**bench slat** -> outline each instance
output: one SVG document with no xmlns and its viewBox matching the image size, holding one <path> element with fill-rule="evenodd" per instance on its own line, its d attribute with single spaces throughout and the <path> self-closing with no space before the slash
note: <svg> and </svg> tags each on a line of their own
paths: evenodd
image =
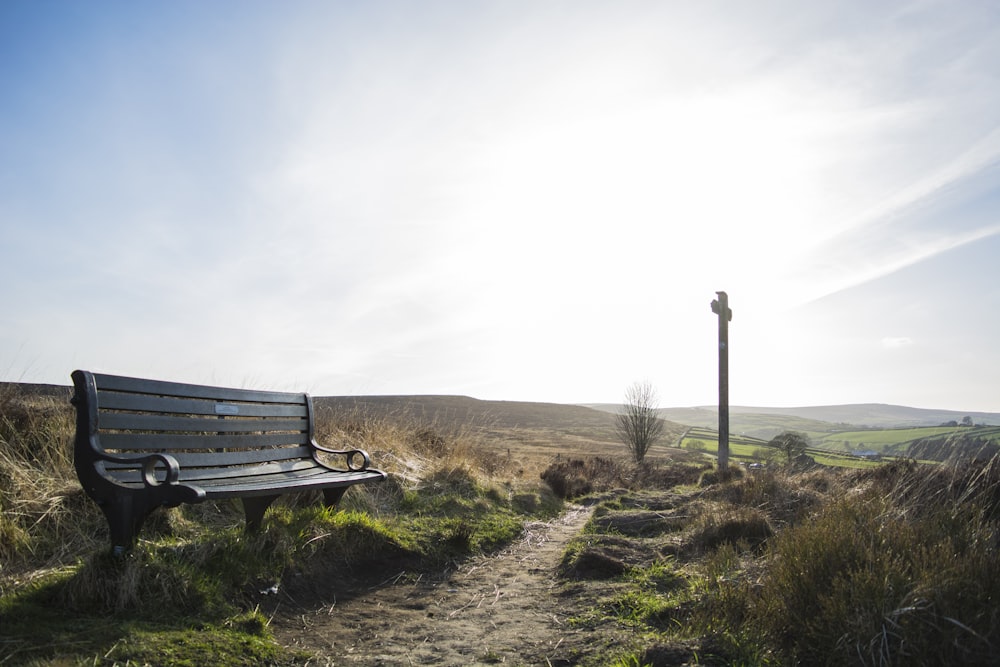
<svg viewBox="0 0 1000 667">
<path fill-rule="evenodd" d="M 246 470 L 245 466 L 267 462 L 293 460 L 311 460 L 311 448 L 306 446 L 261 449 L 241 452 L 179 452 L 170 454 L 178 463 L 181 468 L 181 480 L 188 478 L 188 468 L 228 466 L 240 466 L 238 470 Z M 105 463 L 105 469 L 116 476 L 123 470 L 137 470 L 134 466 L 128 467 L 121 464 L 110 463 Z"/>
<path fill-rule="evenodd" d="M 261 495 L 274 492 L 275 488 L 294 490 L 305 490 L 311 488 L 328 488 L 332 486 L 348 486 L 356 483 L 381 479 L 381 474 L 369 471 L 354 473 L 338 473 L 335 478 L 331 475 L 302 476 L 288 475 L 267 477 L 257 481 L 252 478 L 238 480 L 231 484 L 217 485 L 204 485 L 207 497 L 220 497 L 246 495 Z"/>
<path fill-rule="evenodd" d="M 98 426 L 102 429 L 158 431 L 215 432 L 233 433 L 238 432 L 307 431 L 309 426 L 307 419 L 221 419 L 197 417 L 182 417 L 121 413 L 100 413 Z"/>
<path fill-rule="evenodd" d="M 269 462 L 251 466 L 218 467 L 204 468 L 190 468 L 181 474 L 180 481 L 190 483 L 201 486 L 224 480 L 228 483 L 235 483 L 231 480 L 262 478 L 268 476 L 278 476 L 291 474 L 300 475 L 323 475 L 336 472 L 319 465 L 315 461 L 299 459 L 295 460 Z"/>
<path fill-rule="evenodd" d="M 206 415 L 224 415 L 235 414 L 248 417 L 299 417 L 304 418 L 308 416 L 307 408 L 304 402 L 294 404 L 222 403 L 217 401 L 198 399 L 191 399 L 110 392 L 99 392 L 100 409 L 128 410 L 142 412 Z"/>
<path fill-rule="evenodd" d="M 93 373 L 96 383 L 101 391 L 117 391 L 175 397 L 246 401 L 265 403 L 302 403 L 304 394 L 296 393 L 249 390 L 187 384 Z"/>
<path fill-rule="evenodd" d="M 373 469 L 357 470 L 330 468 L 317 458 L 317 446 L 314 440 L 313 405 L 309 394 L 234 389 L 97 374 L 79 370 L 72 374 L 75 389 L 73 402 L 77 410 L 77 426 L 74 444 L 74 463 L 85 492 L 101 505 L 108 521 L 114 553 L 122 553 L 130 548 L 147 515 L 157 507 L 201 502 L 208 498 L 258 497 L 258 501 L 244 503 L 247 529 L 258 528 L 272 499 L 291 491 L 338 488 L 385 479 L 385 472 Z M 341 493 L 326 493 L 323 502 L 335 505 Z M 157 453 L 169 454 L 173 461 L 148 456 Z M 348 452 L 345 468 L 355 460 Z M 136 464 L 129 466 L 127 460 L 135 458 Z"/>
<path fill-rule="evenodd" d="M 100 438 L 105 449 L 120 452 L 149 452 L 185 449 L 203 449 L 207 450 L 224 449 L 251 449 L 296 444 L 307 444 L 309 440 L 306 433 L 239 434 L 220 435 L 210 434 L 132 434 L 128 433 L 116 434 L 102 434 Z"/>
<path fill-rule="evenodd" d="M 352 485 L 357 483 L 380 480 L 383 476 L 379 471 L 339 472 L 311 470 L 303 472 L 284 472 L 248 477 L 221 478 L 192 481 L 192 484 L 204 489 L 208 498 L 220 498 L 259 495 L 269 495 L 279 491 L 299 491 L 311 488 L 326 488 Z M 124 485 L 138 491 L 144 486 L 137 476 L 120 482 Z"/>
<path fill-rule="evenodd" d="M 277 461 L 245 466 L 196 468 L 192 467 L 185 469 L 183 463 L 179 483 L 199 486 L 225 484 L 231 485 L 242 479 L 259 481 L 267 476 L 276 480 L 289 476 L 300 477 L 323 476 L 331 475 L 335 477 L 342 475 L 353 474 L 353 471 L 335 471 L 318 464 L 314 461 L 301 459 L 297 460 Z M 141 483 L 141 473 L 137 468 L 115 469 L 107 466 L 105 471 L 115 479 L 125 483 Z"/>
</svg>

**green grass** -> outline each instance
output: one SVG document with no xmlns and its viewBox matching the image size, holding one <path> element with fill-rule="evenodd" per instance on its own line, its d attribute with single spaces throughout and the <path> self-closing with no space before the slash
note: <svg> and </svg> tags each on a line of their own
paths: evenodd
<svg viewBox="0 0 1000 667">
<path fill-rule="evenodd" d="M 806 452 L 818 463 L 829 466 L 852 468 L 868 468 L 878 464 L 865 457 L 852 454 L 857 451 L 873 451 L 888 460 L 912 456 L 923 459 L 928 457 L 942 459 L 946 456 L 935 453 L 925 455 L 926 450 L 911 450 L 911 446 L 928 439 L 963 436 L 975 438 L 1000 445 L 1000 426 L 980 427 L 934 427 L 866 429 L 833 432 L 801 431 L 810 438 L 812 445 Z M 768 459 L 769 444 L 767 440 L 744 435 L 730 434 L 730 458 L 737 462 L 750 462 Z M 718 432 L 708 427 L 693 427 L 679 440 L 678 447 L 702 452 L 713 456 L 717 455 Z M 952 450 L 950 445 L 946 445 L 940 450 L 930 450 L 948 452 Z"/>
<path fill-rule="evenodd" d="M 699 451 L 716 456 L 718 448 L 718 431 L 706 428 L 695 427 L 690 429 L 678 443 L 678 447 L 694 451 Z M 730 434 L 729 445 L 729 452 L 732 459 L 748 461 L 758 460 L 757 453 L 762 449 L 769 449 L 768 442 L 759 438 Z"/>
<path fill-rule="evenodd" d="M 109 555 L 106 522 L 95 504 L 81 492 L 72 464 L 73 413 L 65 401 L 7 391 L 0 395 L 0 511 L 0 664 L 177 665 L 287 665 L 305 663 L 309 657 L 277 645 L 258 606 L 268 590 L 281 589 L 290 575 L 323 585 L 333 571 L 344 572 L 389 558 L 410 569 L 432 568 L 501 547 L 521 535 L 525 521 L 555 516 L 563 502 L 540 483 L 498 482 L 493 474 L 503 471 L 504 460 L 473 446 L 469 433 L 459 430 L 438 434 L 423 423 L 378 421 L 322 423 L 318 430 L 330 441 L 348 441 L 369 449 L 378 465 L 401 473 L 380 485 L 351 488 L 337 511 L 320 506 L 317 494 L 287 495 L 270 508 L 259 532 L 245 533 L 238 502 L 207 503 L 153 512 L 133 552 L 123 559 Z"/>
<path fill-rule="evenodd" d="M 939 427 L 857 430 L 826 434 L 820 437 L 814 437 L 812 442 L 819 447 L 849 451 L 858 450 L 871 450 L 883 453 L 904 454 L 908 446 L 920 440 L 951 435 L 966 435 L 979 437 L 1000 444 L 1000 427 L 993 426 L 981 427 Z"/>
<path fill-rule="evenodd" d="M 54 583 L 41 584 L 33 599 L 22 598 L 15 601 L 0 601 L 0 612 L 3 616 L 4 636 L 0 659 L 3 664 L 180 665 L 200 666 L 209 664 L 236 667 L 243 665 L 282 665 L 301 664 L 310 656 L 282 648 L 274 642 L 265 617 L 257 611 L 237 612 L 208 621 L 202 616 L 182 616 L 171 619 L 139 614 L 91 614 L 69 613 L 54 606 L 47 600 L 46 589 L 53 587 Z"/>
<path fill-rule="evenodd" d="M 819 438 L 814 438 L 814 442 L 832 448 L 841 448 L 846 450 L 861 449 L 870 449 L 881 451 L 888 447 L 905 443 L 925 437 L 962 432 L 968 429 L 952 427 L 923 427 L 917 428 L 866 430 L 847 431 L 825 435 Z"/>
<path fill-rule="evenodd" d="M 0 647 L 0 663 L 8 659 L 47 661 L 66 658 L 104 664 L 129 660 L 159 664 L 281 664 L 294 661 L 295 655 L 277 646 L 250 606 L 256 591 L 279 585 L 288 571 L 321 579 L 333 564 L 341 568 L 396 554 L 418 570 L 500 547 L 519 536 L 525 520 L 558 512 L 560 503 L 550 496 L 535 504 L 534 514 L 520 514 L 503 495 L 478 486 L 474 496 L 446 492 L 429 495 L 416 492 L 405 501 L 414 512 L 379 518 L 357 511 L 335 511 L 320 507 L 278 507 L 268 514 L 262 532 L 247 537 L 238 526 L 184 540 L 173 538 L 146 540 L 127 559 L 115 559 L 102 550 L 0 598 L 0 611 L 7 639 Z M 219 663 L 217 653 L 232 662 Z"/>
<path fill-rule="evenodd" d="M 852 447 L 846 450 L 833 447 L 830 440 L 819 439 L 819 441 L 813 440 L 814 447 L 808 448 L 806 452 L 815 462 L 825 466 L 860 469 L 878 466 L 882 462 L 851 454 Z M 765 440 L 742 435 L 730 436 L 729 450 L 731 460 L 748 463 L 767 461 L 781 461 L 781 454 Z M 703 452 L 717 457 L 718 443 L 718 432 L 704 428 L 691 428 L 680 441 L 679 446 L 686 449 Z M 927 432 L 920 437 L 956 432 L 955 428 L 933 429 L 900 429 L 898 438 L 916 433 Z M 851 432 L 852 433 L 881 434 L 884 439 L 898 445 L 908 441 L 901 439 L 897 442 L 893 438 L 892 431 L 875 430 Z M 886 449 L 883 445 L 864 448 L 879 451 Z"/>
<path fill-rule="evenodd" d="M 835 467 L 855 469 L 862 469 L 878 467 L 883 464 L 883 461 L 867 459 L 833 451 L 811 448 L 807 450 L 807 454 L 820 464 L 831 467 Z"/>
<path fill-rule="evenodd" d="M 96 558 L 41 578 L 14 594 L 0 598 L 0 615 L 4 628 L 4 641 L 0 648 L 0 663 L 25 664 L 123 664 L 129 660 L 142 664 L 194 665 L 198 664 L 253 665 L 290 663 L 297 656 L 274 643 L 267 626 L 267 620 L 254 610 L 239 610 L 236 605 L 218 596 L 218 586 L 204 586 L 204 581 L 190 582 L 181 574 L 185 569 L 157 556 L 139 557 L 139 562 L 113 563 L 107 558 Z M 91 599 L 79 597 L 96 590 L 102 593 Z M 131 597 L 136 585 L 142 589 L 140 597 Z"/>
</svg>

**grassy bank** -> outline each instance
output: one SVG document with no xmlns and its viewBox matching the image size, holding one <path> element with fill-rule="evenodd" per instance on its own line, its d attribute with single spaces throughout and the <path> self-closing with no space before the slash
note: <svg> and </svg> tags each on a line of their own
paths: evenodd
<svg viewBox="0 0 1000 667">
<path fill-rule="evenodd" d="M 289 589 L 320 590 L 346 579 L 367 577 L 389 569 L 438 567 L 497 548 L 516 538 L 527 520 L 550 517 L 561 510 L 561 501 L 539 482 L 511 482 L 510 460 L 477 445 L 475 431 L 405 418 L 390 419 L 357 412 L 320 414 L 319 439 L 324 444 L 368 448 L 376 465 L 391 473 L 385 484 L 351 488 L 337 512 L 323 508 L 311 494 L 283 497 L 269 512 L 261 531 L 249 535 L 242 529 L 242 511 L 237 503 L 209 503 L 157 511 L 149 518 L 134 553 L 122 560 L 109 557 L 106 522 L 94 503 L 83 494 L 72 466 L 73 414 L 66 397 L 26 394 L 7 388 L 0 400 L 0 664 L 89 664 L 266 665 L 303 664 L 309 657 L 277 646 L 268 630 L 268 612 Z"/>
<path fill-rule="evenodd" d="M 1000 619 L 995 606 L 1000 586 L 994 574 L 1000 565 L 1000 462 L 996 460 L 930 466 L 898 461 L 867 470 L 822 469 L 799 473 L 774 469 L 723 480 L 705 474 L 700 483 L 666 492 L 649 489 L 603 490 L 590 497 L 598 504 L 590 525 L 567 549 L 562 563 L 566 586 L 584 586 L 596 603 L 575 621 L 580 628 L 595 630 L 610 622 L 633 629 L 636 645 L 626 653 L 610 651 L 592 663 L 639 667 L 694 663 L 726 665 L 975 665 L 991 663 L 1000 647 Z"/>
<path fill-rule="evenodd" d="M 575 611 L 568 625 L 595 638 L 585 653 L 562 656 L 563 663 L 591 667 L 689 664 L 836 665 L 985 664 L 1000 652 L 1000 615 L 996 611 L 1000 534 L 1000 464 L 997 459 L 953 460 L 929 466 L 910 461 L 869 462 L 867 470 L 819 466 L 797 471 L 777 465 L 720 475 L 702 448 L 659 450 L 640 467 L 626 462 L 618 446 L 587 446 L 601 456 L 582 457 L 562 451 L 546 456 L 540 481 L 529 444 L 516 445 L 517 430 L 504 431 L 501 440 L 485 441 L 478 425 L 325 406 L 317 438 L 326 445 L 364 447 L 391 476 L 385 484 L 351 488 L 338 512 L 325 509 L 310 495 L 285 497 L 270 510 L 261 531 L 246 535 L 238 503 L 208 503 L 153 513 L 132 556 L 122 560 L 109 558 L 105 519 L 80 489 L 71 461 L 72 413 L 65 396 L 3 392 L 0 404 L 0 664 L 59 665 L 173 664 L 289 665 L 307 663 L 314 657 L 276 644 L 268 627 L 276 608 L 294 599 L 314 611 L 328 594 L 345 601 L 353 594 L 344 581 L 358 581 L 364 591 L 404 572 L 447 568 L 473 555 L 499 549 L 520 535 L 526 521 L 556 515 L 566 497 L 595 506 L 592 519 L 562 554 L 560 604 Z"/>
</svg>

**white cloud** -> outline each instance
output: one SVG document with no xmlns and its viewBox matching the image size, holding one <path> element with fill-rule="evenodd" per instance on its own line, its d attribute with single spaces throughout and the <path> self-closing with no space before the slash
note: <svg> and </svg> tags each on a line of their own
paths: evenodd
<svg viewBox="0 0 1000 667">
<path fill-rule="evenodd" d="M 885 337 L 881 339 L 881 346 L 886 349 L 898 349 L 910 346 L 915 342 L 911 337 Z"/>
<path fill-rule="evenodd" d="M 29 78 L 31 95 L 46 101 L 45 123 L 0 128 L 15 151 L 0 158 L 7 175 L 0 224 L 24 226 L 0 252 L 8 308 L 3 342 L 59 371 L 80 358 L 117 370 L 172 376 L 294 378 L 321 392 L 484 391 L 498 398 L 617 400 L 628 382 L 650 376 L 670 403 L 711 401 L 714 393 L 714 320 L 707 305 L 717 289 L 728 289 L 734 305 L 734 368 L 755 353 L 754 382 L 734 377 L 734 386 L 761 392 L 804 384 L 802 363 L 795 381 L 770 376 L 767 366 L 792 355 L 807 360 L 819 339 L 832 356 L 840 348 L 831 321 L 789 323 L 789 306 L 859 286 L 1000 233 L 991 204 L 955 213 L 992 187 L 989 170 L 1000 158 L 1000 131 L 995 127 L 996 23 L 990 10 L 957 12 L 943 3 L 838 3 L 790 9 L 784 4 L 557 3 L 301 5 L 287 13 L 249 8 L 219 36 L 177 21 L 141 21 L 136 35 L 114 22 L 102 35 L 78 33 L 83 49 L 32 48 L 51 57 L 55 74 L 80 52 L 94 92 L 63 105 L 59 78 Z M 56 342 L 71 328 L 78 352 L 68 353 Z M 854 350 L 881 338 L 873 328 Z M 44 159 L 27 151 L 45 138 Z M 885 337 L 884 345 L 903 346 L 904 337 Z"/>
</svg>

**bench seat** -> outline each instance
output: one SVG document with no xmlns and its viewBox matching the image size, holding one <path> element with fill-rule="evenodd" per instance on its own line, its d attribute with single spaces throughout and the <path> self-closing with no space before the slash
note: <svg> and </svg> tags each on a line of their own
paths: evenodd
<svg viewBox="0 0 1000 667">
<path fill-rule="evenodd" d="M 313 402 L 308 394 L 224 388 L 100 374 L 79 370 L 72 373 L 77 422 L 73 461 L 82 486 L 108 519 L 113 551 L 121 553 L 131 548 L 147 515 L 158 507 L 229 498 L 242 499 L 248 529 L 258 527 L 268 506 L 283 493 L 322 490 L 326 506 L 334 506 L 349 486 L 384 480 L 385 473 L 370 467 L 370 456 L 361 449 L 333 450 L 315 442 Z"/>
</svg>

